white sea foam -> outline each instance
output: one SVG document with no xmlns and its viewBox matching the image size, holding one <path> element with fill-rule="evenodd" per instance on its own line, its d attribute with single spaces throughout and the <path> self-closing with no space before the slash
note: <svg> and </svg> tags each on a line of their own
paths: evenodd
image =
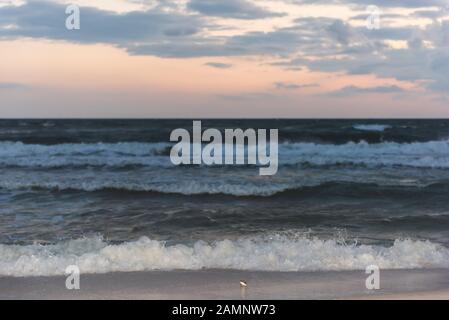
<svg viewBox="0 0 449 320">
<path fill-rule="evenodd" d="M 364 245 L 346 245 L 334 240 L 325 240 L 311 239 L 300 236 L 273 235 L 256 238 L 225 240 L 209 243 L 199 241 L 191 246 L 181 244 L 169 246 L 162 242 L 144 237 L 137 241 L 110 246 L 99 237 L 74 240 L 54 245 L 30 245 L 26 246 L 10 245 L 0 245 L 0 276 L 39 276 L 62 275 L 67 265 L 78 265 L 82 273 L 102 273 L 124 271 L 170 270 L 179 269 L 193 270 L 214 268 L 227 269 L 277 271 L 359 270 L 373 264 L 385 269 L 426 268 L 449 268 L 449 250 L 439 245 L 426 241 L 396 240 L 393 246 L 387 247 Z"/>
<path fill-rule="evenodd" d="M 390 129 L 393 128 L 389 125 L 375 124 L 358 124 L 353 126 L 354 129 L 363 131 L 367 131 L 382 132 L 386 130 L 386 129 Z"/>
</svg>

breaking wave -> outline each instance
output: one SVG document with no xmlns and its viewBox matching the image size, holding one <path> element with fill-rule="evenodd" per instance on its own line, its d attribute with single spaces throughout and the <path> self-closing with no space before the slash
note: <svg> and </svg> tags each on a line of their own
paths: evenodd
<svg viewBox="0 0 449 320">
<path fill-rule="evenodd" d="M 212 243 L 198 241 L 192 245 L 177 244 L 171 245 L 144 237 L 136 241 L 113 245 L 106 242 L 100 237 L 79 239 L 51 245 L 0 245 L 0 276 L 41 276 L 62 275 L 68 265 L 77 265 L 83 273 L 96 273 L 183 269 L 187 270 L 210 269 L 225 269 L 279 271 L 363 270 L 369 265 L 375 264 L 384 269 L 433 268 L 449 268 L 449 250 L 443 246 L 427 241 L 397 240 L 389 247 L 349 244 L 336 240 L 309 239 L 303 236 L 287 236 L 280 233 L 268 236 L 216 241 Z"/>
</svg>

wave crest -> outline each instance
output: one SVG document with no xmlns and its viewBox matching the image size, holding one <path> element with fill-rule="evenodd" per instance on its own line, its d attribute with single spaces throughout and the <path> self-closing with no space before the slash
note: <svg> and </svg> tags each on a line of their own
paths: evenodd
<svg viewBox="0 0 449 320">
<path fill-rule="evenodd" d="M 388 129 L 391 129 L 392 127 L 391 125 L 375 124 L 358 124 L 353 126 L 354 129 L 364 131 L 383 132 Z"/>
<path fill-rule="evenodd" d="M 0 245 L 0 276 L 47 276 L 64 274 L 65 268 L 70 265 L 78 265 L 82 273 L 96 273 L 183 269 L 187 270 L 210 269 L 226 269 L 276 271 L 292 271 L 363 270 L 369 265 L 375 264 L 385 269 L 428 268 L 449 268 L 449 249 L 428 241 L 396 240 L 391 248 L 371 245 L 348 245 L 335 240 L 310 239 L 302 236 L 275 235 L 233 240 L 223 240 L 210 243 L 199 241 L 190 246 L 182 244 L 171 245 L 144 237 L 136 241 L 113 245 L 106 243 L 101 237 L 80 239 L 46 246 L 38 245 L 19 246 L 15 245 Z"/>
</svg>

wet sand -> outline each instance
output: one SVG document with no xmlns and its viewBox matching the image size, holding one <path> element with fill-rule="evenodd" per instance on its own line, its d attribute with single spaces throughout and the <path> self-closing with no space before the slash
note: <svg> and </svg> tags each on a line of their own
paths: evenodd
<svg viewBox="0 0 449 320">
<path fill-rule="evenodd" d="M 271 272 L 224 270 L 180 271 L 156 271 L 81 275 L 80 290 L 67 290 L 65 286 L 66 278 L 62 276 L 48 277 L 0 277 L 0 299 L 158 299 L 189 299 L 193 300 L 212 299 L 357 299 L 449 299 L 449 269 L 425 270 L 381 270 L 381 290 L 369 291 L 365 286 L 366 274 L 362 271 L 322 272 Z M 249 284 L 246 289 L 240 289 L 239 280 L 245 280 Z"/>
</svg>

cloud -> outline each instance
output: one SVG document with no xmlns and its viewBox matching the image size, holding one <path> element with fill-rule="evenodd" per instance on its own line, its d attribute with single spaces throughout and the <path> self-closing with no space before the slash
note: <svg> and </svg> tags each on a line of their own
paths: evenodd
<svg viewBox="0 0 449 320">
<path fill-rule="evenodd" d="M 294 30 L 282 29 L 271 32 L 250 32 L 240 35 L 232 36 L 224 38 L 220 37 L 199 37 L 184 39 L 178 39 L 175 41 L 154 42 L 150 44 L 140 44 L 125 47 L 133 54 L 142 55 L 154 55 L 164 57 L 181 57 L 185 58 L 192 57 L 238 56 L 281 55 L 288 55 L 295 52 L 301 44 L 305 42 L 313 43 L 312 39 L 304 39 L 304 42 L 300 33 Z"/>
<path fill-rule="evenodd" d="M 209 66 L 214 68 L 223 69 L 228 69 L 232 67 L 232 64 L 223 63 L 217 62 L 209 62 L 204 65 Z"/>
<path fill-rule="evenodd" d="M 146 11 L 137 11 L 120 14 L 88 7 L 81 8 L 81 30 L 71 31 L 65 29 L 65 7 L 56 3 L 37 1 L 20 6 L 9 6 L 0 8 L 0 25 L 17 25 L 16 29 L 0 29 L 0 38 L 34 37 L 69 41 L 83 43 L 109 43 L 125 49 L 132 54 L 141 55 L 153 55 L 163 57 L 196 57 L 266 55 L 287 56 L 301 50 L 307 55 L 314 55 L 318 56 L 343 53 L 350 54 L 350 50 L 372 50 L 366 47 L 353 46 L 354 37 L 358 34 L 373 41 L 389 39 L 407 39 L 411 30 L 404 28 L 387 28 L 365 35 L 366 30 L 356 29 L 338 19 L 322 18 L 303 18 L 295 20 L 293 26 L 278 29 L 268 32 L 249 32 L 233 36 L 205 36 L 202 30 L 216 26 L 204 20 L 202 16 L 173 12 L 169 13 L 157 7 Z M 214 1 L 225 5 L 228 1 Z M 347 52 L 342 52 L 341 44 L 346 48 Z"/>
<path fill-rule="evenodd" d="M 197 12 L 167 9 L 164 1 L 148 10 L 119 13 L 88 7 L 81 7 L 81 30 L 68 31 L 65 27 L 65 5 L 48 1 L 32 1 L 19 6 L 0 6 L 0 26 L 15 25 L 15 28 L 0 28 L 0 39 L 15 39 L 23 37 L 41 38 L 79 43 L 107 43 L 123 49 L 133 55 L 149 55 L 167 58 L 254 56 L 276 60 L 272 65 L 289 70 L 307 69 L 312 71 L 361 75 L 368 74 L 383 78 L 391 78 L 419 83 L 431 91 L 441 92 L 449 88 L 449 79 L 445 61 L 449 45 L 449 20 L 435 20 L 426 26 L 408 25 L 394 26 L 384 25 L 378 30 L 369 30 L 339 19 L 323 17 L 303 17 L 294 20 L 287 26 L 274 28 L 269 31 L 239 32 L 235 35 L 212 35 L 209 31 L 220 27 L 218 19 L 207 19 L 213 16 L 253 19 L 267 17 L 274 14 L 248 0 L 192 0 L 187 3 L 187 9 Z M 397 0 L 394 6 L 417 8 L 424 6 L 447 4 L 447 1 L 427 0 Z M 216 68 L 230 68 L 227 64 L 212 61 L 205 65 Z M 407 47 L 394 48 L 389 43 L 393 41 L 406 43 Z M 390 6 L 392 1 L 383 0 L 376 3 L 379 7 Z M 319 3 L 354 3 L 342 0 L 338 1 L 320 1 Z M 296 1 L 296 3 L 318 3 L 314 1 Z M 372 0 L 364 0 L 360 2 L 371 4 Z M 289 84 L 293 90 L 295 84 Z"/>
<path fill-rule="evenodd" d="M 305 84 L 300 84 L 284 82 L 275 82 L 274 85 L 276 89 L 283 90 L 294 90 L 304 88 L 317 87 L 320 85 L 315 83 Z"/>
<path fill-rule="evenodd" d="M 261 100 L 274 99 L 278 98 L 277 96 L 271 93 L 265 92 L 246 92 L 248 93 L 232 94 L 224 94 L 218 95 L 218 98 L 225 100 L 236 101 L 240 101 Z"/>
<path fill-rule="evenodd" d="M 191 0 L 187 6 L 189 9 L 205 15 L 227 18 L 244 19 L 257 19 L 282 16 L 285 14 L 271 12 L 260 7 L 247 0 L 227 0 L 223 1 L 211 0 Z"/>
<path fill-rule="evenodd" d="M 437 10 L 419 10 L 415 11 L 412 15 L 415 17 L 424 18 L 435 19 L 447 16 L 449 15 L 449 7 L 447 8 L 441 8 Z"/>
<path fill-rule="evenodd" d="M 327 31 L 331 36 L 333 38 L 337 41 L 342 44 L 348 44 L 350 40 L 352 35 L 352 31 L 351 27 L 347 24 L 340 20 L 335 20 L 333 23 L 326 28 Z"/>
<path fill-rule="evenodd" d="M 381 13 L 380 17 L 382 20 L 389 19 L 395 19 L 402 18 L 403 16 L 403 15 L 395 13 Z M 350 18 L 350 20 L 362 21 L 366 21 L 370 16 L 370 12 L 364 12 L 366 13 L 356 15 Z"/>
<path fill-rule="evenodd" d="M 299 33 L 306 33 L 313 34 L 313 30 L 308 28 L 318 28 L 318 34 L 314 43 L 301 42 L 298 47 L 301 52 L 291 55 L 286 59 L 273 64 L 287 69 L 296 67 L 309 69 L 315 71 L 332 73 L 337 72 L 359 75 L 367 74 L 377 76 L 381 78 L 391 78 L 419 83 L 427 82 L 425 86 L 429 90 L 441 92 L 449 87 L 449 77 L 445 76 L 448 58 L 449 36 L 449 20 L 435 21 L 423 28 L 415 26 L 381 28 L 380 30 L 369 30 L 365 28 L 354 27 L 327 19 L 317 18 L 297 19 L 297 26 L 301 26 Z M 401 40 L 408 44 L 408 48 L 393 48 L 385 41 L 389 40 Z M 323 37 L 323 28 L 327 33 L 327 37 Z M 306 20 L 307 24 L 300 24 L 301 20 Z M 424 45 L 425 42 L 431 45 Z"/>
<path fill-rule="evenodd" d="M 375 5 L 379 7 L 379 8 L 384 7 L 413 8 L 428 7 L 432 6 L 445 7 L 448 5 L 447 0 L 374 0 L 376 1 L 370 0 L 283 0 L 289 3 L 300 4 L 348 4 L 352 5 L 365 7 L 369 5 Z"/>
<path fill-rule="evenodd" d="M 404 91 L 403 89 L 395 85 L 387 86 L 365 87 L 359 87 L 351 85 L 352 86 L 346 86 L 336 91 L 335 91 L 328 93 L 328 95 L 333 96 L 346 96 L 362 94 L 371 94 L 373 93 L 378 94 L 399 93 Z"/>
<path fill-rule="evenodd" d="M 0 90 L 13 89 L 11 90 L 20 89 L 24 89 L 28 88 L 28 86 L 23 84 L 17 83 L 4 82 L 0 82 Z"/>
<path fill-rule="evenodd" d="M 434 54 L 430 60 L 430 69 L 433 73 L 433 78 L 434 80 L 430 82 L 427 86 L 428 89 L 441 92 L 445 94 L 449 93 L 449 76 L 448 78 L 449 72 L 449 51 L 442 51 Z"/>
<path fill-rule="evenodd" d="M 201 30 L 204 24 L 198 17 L 174 13 L 169 13 L 155 9 L 144 11 L 134 11 L 121 14 L 90 7 L 81 7 L 81 30 L 67 30 L 65 26 L 66 14 L 64 5 L 47 1 L 32 1 L 19 6 L 10 6 L 0 7 L 0 25 L 14 25 L 18 28 L 6 29 L 0 29 L 0 38 L 6 38 L 29 37 L 61 40 L 84 43 L 110 43 L 123 46 L 131 43 L 169 39 L 173 38 L 193 36 Z"/>
</svg>

